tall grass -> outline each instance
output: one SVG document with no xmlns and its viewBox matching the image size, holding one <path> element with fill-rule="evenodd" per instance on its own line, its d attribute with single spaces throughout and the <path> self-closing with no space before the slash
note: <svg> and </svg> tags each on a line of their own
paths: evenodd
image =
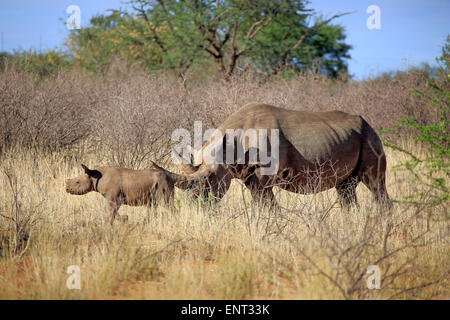
<svg viewBox="0 0 450 320">
<path fill-rule="evenodd" d="M 150 75 L 133 70 L 112 69 L 104 78 L 93 78 L 73 72 L 64 72 L 42 79 L 8 66 L 0 73 L 0 235 L 0 299 L 104 299 L 127 298 L 168 299 L 242 299 L 267 298 L 280 299 L 317 298 L 340 299 L 420 299 L 449 297 L 448 209 L 443 205 L 433 207 L 398 203 L 388 212 L 378 211 L 368 190 L 362 184 L 357 190 L 360 206 L 343 213 L 337 204 L 335 191 L 331 190 L 314 195 L 304 196 L 275 189 L 281 209 L 271 210 L 251 201 L 250 192 L 240 183 L 234 180 L 228 194 L 217 205 L 207 207 L 177 190 L 175 214 L 163 208 L 150 212 L 144 207 L 122 207 L 120 213 L 130 216 L 129 224 L 116 223 L 112 228 L 103 224 L 102 215 L 106 214 L 103 198 L 94 192 L 84 196 L 68 195 L 64 190 L 64 179 L 80 174 L 80 163 L 91 165 L 118 165 L 136 168 L 148 167 L 151 159 L 170 166 L 168 154 L 171 149 L 170 136 L 174 128 L 192 129 L 195 120 L 203 120 L 203 129 L 216 127 L 230 114 L 246 103 L 261 102 L 293 109 L 313 111 L 335 109 L 360 114 L 377 129 L 389 127 L 408 114 L 426 120 L 435 117 L 425 108 L 428 102 L 410 95 L 410 90 L 422 86 L 424 75 L 412 72 L 400 80 L 387 78 L 359 83 L 331 81 L 311 76 L 301 76 L 286 80 L 273 80 L 263 83 L 251 76 L 227 80 L 194 79 L 182 82 L 168 74 Z M 388 162 L 387 185 L 391 197 L 401 199 L 404 195 L 421 192 L 421 185 L 411 184 L 409 172 L 393 170 L 394 165 L 405 160 L 405 155 L 386 149 Z M 66 285 L 67 267 L 77 264 L 81 270 L 81 290 L 69 290 Z M 381 290 L 367 289 L 367 268 L 376 264 L 381 270 Z M 149 212 L 152 220 L 146 223 Z"/>
<path fill-rule="evenodd" d="M 250 201 L 250 193 L 236 180 L 225 198 L 215 207 L 205 207 L 189 201 L 178 189 L 176 196 L 177 212 L 173 213 L 163 208 L 151 213 L 151 222 L 146 223 L 147 207 L 123 207 L 121 213 L 130 216 L 129 224 L 115 224 L 112 228 L 103 224 L 102 215 L 106 214 L 103 198 L 95 192 L 84 196 L 73 196 L 64 192 L 64 179 L 80 172 L 73 159 L 58 160 L 48 154 L 16 151 L 3 156 L 1 161 L 0 218 L 1 239 L 0 278 L 0 299 L 115 299 L 120 298 L 173 299 L 248 299 L 261 298 L 282 299 L 315 298 L 338 299 L 377 299 L 396 298 L 409 299 L 448 298 L 448 238 L 448 223 L 443 206 L 433 208 L 396 204 L 391 212 L 378 212 L 369 191 L 362 185 L 357 188 L 360 206 L 344 213 L 336 203 L 335 190 L 308 196 L 297 195 L 277 189 L 276 196 L 283 209 L 271 211 Z M 406 173 L 389 170 L 387 184 L 392 197 L 396 197 L 420 187 L 410 184 Z M 378 265 L 381 271 L 381 290 L 368 290 L 366 282 L 369 275 L 366 271 L 369 265 Z M 81 290 L 69 290 L 66 285 L 69 265 L 78 265 L 81 270 Z M 26 218 L 33 222 L 23 226 L 28 237 L 16 237 L 15 221 L 22 223 Z M 402 154 L 387 151 L 391 166 L 401 160 Z M 88 163 L 97 161 L 97 153 L 84 156 Z M 9 188 L 9 179 L 13 179 L 18 188 Z"/>
</svg>

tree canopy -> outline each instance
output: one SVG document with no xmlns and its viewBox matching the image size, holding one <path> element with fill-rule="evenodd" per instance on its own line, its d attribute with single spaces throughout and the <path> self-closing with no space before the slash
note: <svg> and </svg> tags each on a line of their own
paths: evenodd
<svg viewBox="0 0 450 320">
<path fill-rule="evenodd" d="M 73 31 L 68 40 L 68 45 L 74 55 L 74 59 L 90 69 L 106 66 L 113 56 L 118 56 L 129 61 L 138 62 L 150 70 L 173 69 L 181 75 L 191 68 L 215 67 L 225 78 L 229 78 L 232 74 L 251 69 L 265 75 L 271 75 L 289 71 L 294 72 L 307 71 L 319 72 L 333 78 L 337 77 L 340 73 L 347 73 L 346 59 L 350 58 L 349 51 L 352 47 L 345 43 L 346 34 L 342 26 L 329 24 L 332 20 L 344 14 L 338 14 L 327 19 L 315 15 L 313 11 L 307 8 L 308 1 L 302 0 L 295 1 L 281 0 L 218 0 L 214 1 L 198 0 L 133 0 L 129 2 L 130 8 L 125 10 L 113 10 L 108 14 L 101 14 L 91 19 L 89 27 Z"/>
</svg>

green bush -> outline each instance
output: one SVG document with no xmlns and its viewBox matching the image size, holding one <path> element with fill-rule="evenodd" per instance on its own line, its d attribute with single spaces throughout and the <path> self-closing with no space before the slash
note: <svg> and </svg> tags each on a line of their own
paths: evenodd
<svg viewBox="0 0 450 320">
<path fill-rule="evenodd" d="M 72 66 L 71 57 L 67 53 L 55 50 L 49 50 L 42 53 L 38 53 L 33 50 L 17 50 L 12 54 L 4 52 L 0 53 L 0 70 L 4 70 L 7 65 L 13 66 L 19 70 L 22 70 L 37 75 L 41 78 L 51 75 L 53 75 L 59 71 L 64 70 L 69 70 Z"/>
<path fill-rule="evenodd" d="M 440 68 L 440 75 L 434 79 L 427 81 L 426 85 L 430 90 L 427 92 L 415 89 L 413 95 L 419 98 L 426 98 L 430 103 L 429 105 L 434 108 L 435 120 L 425 124 L 421 120 L 411 116 L 401 121 L 401 124 L 396 126 L 392 129 L 385 130 L 384 132 L 395 130 L 407 130 L 412 133 L 410 139 L 419 143 L 426 151 L 420 155 L 392 143 L 383 143 L 387 146 L 407 154 L 409 159 L 396 167 L 405 169 L 412 173 L 416 181 L 426 187 L 426 191 L 416 194 L 407 196 L 403 201 L 434 205 L 444 203 L 450 200 L 448 181 L 450 176 L 449 167 L 450 150 L 449 146 L 450 102 L 450 76 L 448 71 L 450 52 L 450 37 L 447 37 L 447 42 L 443 49 L 442 57 L 436 59 L 443 63 Z"/>
</svg>

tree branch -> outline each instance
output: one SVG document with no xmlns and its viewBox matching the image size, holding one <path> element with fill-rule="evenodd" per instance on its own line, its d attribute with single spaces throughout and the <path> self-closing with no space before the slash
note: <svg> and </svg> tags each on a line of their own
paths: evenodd
<svg viewBox="0 0 450 320">
<path fill-rule="evenodd" d="M 302 43 L 307 36 L 313 31 L 314 31 L 320 27 L 327 24 L 333 20 L 340 17 L 350 14 L 354 13 L 355 11 L 351 12 L 347 12 L 333 15 L 332 17 L 317 24 L 308 29 L 299 39 L 294 46 L 290 49 L 287 50 L 290 51 L 297 49 Z"/>
<path fill-rule="evenodd" d="M 281 55 L 282 59 L 282 63 L 279 64 L 277 68 L 266 77 L 266 79 L 272 75 L 276 74 L 286 65 L 289 52 L 290 52 L 297 49 L 303 42 L 307 37 L 309 35 L 320 27 L 327 24 L 333 20 L 340 17 L 351 14 L 356 12 L 357 11 L 353 11 L 351 12 L 346 12 L 333 15 L 332 17 L 317 24 L 306 30 L 306 31 L 292 47 L 285 50 L 283 54 Z"/>
<path fill-rule="evenodd" d="M 249 29 L 246 36 L 247 40 L 250 40 L 254 38 L 259 32 L 259 31 L 270 23 L 272 19 L 272 17 L 270 17 L 264 22 L 265 19 L 264 18 L 260 20 L 253 23 Z M 254 30 L 255 28 L 257 29 L 255 30 Z M 257 26 L 259 25 L 259 27 Z"/>
<path fill-rule="evenodd" d="M 133 9 L 137 11 L 143 18 L 148 28 L 152 34 L 156 44 L 162 49 L 164 53 L 167 53 L 167 51 L 158 35 L 157 34 L 153 26 L 150 25 L 150 20 L 143 6 L 143 4 L 142 3 L 140 8 L 133 6 Z"/>
</svg>

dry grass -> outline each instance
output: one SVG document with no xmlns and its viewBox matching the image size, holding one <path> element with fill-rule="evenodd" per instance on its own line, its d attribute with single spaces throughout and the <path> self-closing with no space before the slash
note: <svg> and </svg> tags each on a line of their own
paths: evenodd
<svg viewBox="0 0 450 320">
<path fill-rule="evenodd" d="M 236 180 L 224 199 L 212 208 L 191 201 L 177 189 L 176 197 L 177 213 L 172 214 L 162 208 L 153 213 L 150 225 L 145 223 L 148 212 L 146 208 L 122 207 L 120 213 L 131 217 L 128 226 L 117 223 L 111 228 L 103 224 L 104 202 L 100 195 L 72 196 L 64 192 L 64 180 L 80 173 L 80 163 L 91 165 L 116 164 L 138 169 L 148 166 L 150 158 L 167 166 L 171 131 L 176 128 L 192 129 L 195 120 L 203 120 L 203 130 L 217 126 L 230 114 L 246 103 L 261 102 L 302 110 L 336 109 L 361 114 L 377 129 L 390 127 L 422 106 L 427 110 L 425 101 L 410 96 L 412 88 L 423 88 L 423 75 L 414 73 L 408 74 L 402 79 L 381 79 L 359 83 L 332 82 L 310 76 L 261 83 L 251 77 L 221 81 L 192 79 L 183 84 L 169 75 L 150 76 L 127 70 L 96 79 L 73 73 L 63 73 L 43 81 L 8 67 L 0 75 L 0 231 L 0 299 L 116 299 L 120 298 L 173 299 L 247 299 L 263 298 L 280 299 L 317 298 L 340 299 L 378 299 L 397 298 L 412 299 L 449 299 L 448 209 L 443 206 L 430 208 L 396 203 L 392 212 L 378 212 L 367 189 L 362 185 L 357 188 L 360 206 L 347 213 L 338 207 L 334 190 L 311 196 L 303 196 L 277 190 L 276 195 L 283 210 L 271 211 L 251 202 L 249 192 Z M 392 166 L 402 160 L 402 155 L 388 150 L 388 189 L 392 197 L 399 198 L 419 189 L 405 172 L 392 171 Z M 382 290 L 368 290 L 366 268 L 375 263 L 381 268 Z M 67 269 L 71 264 L 81 267 L 81 290 L 70 290 L 66 287 Z M 416 116 L 426 121 L 435 115 L 424 113 Z"/>
<path fill-rule="evenodd" d="M 251 203 L 249 194 L 241 184 L 235 181 L 226 197 L 216 207 L 208 208 L 188 202 L 179 190 L 176 196 L 178 213 L 172 214 L 162 208 L 152 214 L 151 224 L 146 224 L 147 208 L 122 207 L 121 213 L 130 215 L 129 225 L 117 223 L 111 228 L 103 224 L 101 217 L 106 212 L 101 195 L 93 193 L 83 196 L 73 196 L 64 192 L 64 180 L 80 171 L 72 158 L 12 150 L 1 159 L 0 219 L 1 239 L 0 278 L 0 299 L 281 299 L 383 299 L 390 298 L 415 299 L 449 299 L 448 271 L 449 267 L 447 209 L 443 207 L 423 208 L 397 203 L 391 213 L 377 211 L 368 191 L 362 184 L 358 188 L 360 207 L 346 213 L 337 206 L 334 190 L 311 196 L 297 195 L 278 190 L 276 197 L 284 208 L 281 212 L 271 212 Z M 387 175 L 390 194 L 397 199 L 416 189 L 404 172 L 393 172 L 390 168 Z M 366 268 L 375 263 L 381 268 L 382 290 L 367 290 Z M 67 269 L 71 264 L 81 267 L 81 290 L 70 290 L 66 288 Z M 390 166 L 401 160 L 403 155 L 388 150 L 387 158 Z M 85 157 L 87 164 L 97 163 L 98 152 Z M 24 228 L 18 237 L 13 219 L 18 220 Z"/>
</svg>

